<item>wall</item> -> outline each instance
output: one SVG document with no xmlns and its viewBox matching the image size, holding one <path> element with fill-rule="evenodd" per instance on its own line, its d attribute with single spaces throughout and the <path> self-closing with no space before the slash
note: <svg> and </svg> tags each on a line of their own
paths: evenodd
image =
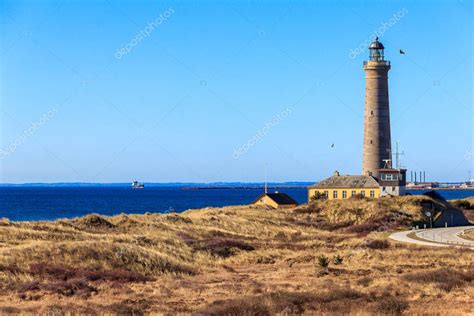
<svg viewBox="0 0 474 316">
<path fill-rule="evenodd" d="M 347 198 L 351 198 L 352 191 L 355 191 L 356 194 L 361 194 L 361 192 L 365 192 L 365 196 L 370 199 L 370 192 L 374 190 L 374 198 L 376 198 L 380 197 L 380 191 L 381 191 L 379 187 L 375 188 L 320 188 L 309 188 L 308 191 L 308 201 L 310 201 L 312 196 L 317 192 L 323 193 L 328 190 L 328 197 L 329 201 L 334 199 L 333 194 L 334 191 L 337 191 L 337 199 L 343 199 L 343 191 L 347 191 Z"/>
<path fill-rule="evenodd" d="M 380 195 L 383 197 L 384 196 L 391 196 L 389 195 L 396 196 L 405 195 L 405 186 L 381 186 L 382 190 L 381 191 Z M 383 190 L 384 187 L 385 187 L 385 190 Z"/>
</svg>

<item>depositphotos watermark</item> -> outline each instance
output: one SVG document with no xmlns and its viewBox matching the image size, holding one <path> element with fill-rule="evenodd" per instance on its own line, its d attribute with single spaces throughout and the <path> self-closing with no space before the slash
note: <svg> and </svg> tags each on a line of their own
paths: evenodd
<svg viewBox="0 0 474 316">
<path fill-rule="evenodd" d="M 175 12 L 173 8 L 170 8 L 165 11 L 161 13 L 156 19 L 148 23 L 146 27 L 138 32 L 135 37 L 131 39 L 129 43 L 124 46 L 116 51 L 115 56 L 116 59 L 121 59 L 125 55 L 131 52 L 135 46 L 136 46 L 146 38 L 149 37 L 152 32 L 159 26 L 169 19 L 171 15 Z"/>
<path fill-rule="evenodd" d="M 465 159 L 468 160 L 472 159 L 474 156 L 474 147 L 473 149 L 466 151 L 465 155 Z"/>
<path fill-rule="evenodd" d="M 30 124 L 30 126 L 26 129 L 22 131 L 24 132 L 11 143 L 6 147 L 0 149 L 0 160 L 5 159 L 16 151 L 18 147 L 20 147 L 28 139 L 35 135 L 42 126 L 43 126 L 55 116 L 57 112 L 57 108 L 53 108 L 53 109 L 46 113 L 42 115 L 40 119 Z"/>
<path fill-rule="evenodd" d="M 371 33 L 369 37 L 356 48 L 350 50 L 349 56 L 350 60 L 355 58 L 366 50 L 372 42 L 375 37 L 382 37 L 385 32 L 391 27 L 398 23 L 408 12 L 407 8 L 403 8 L 392 16 L 388 21 L 382 22 L 380 27 L 376 30 Z"/>
<path fill-rule="evenodd" d="M 234 159 L 238 159 L 244 154 L 248 152 L 250 148 L 254 146 L 264 138 L 271 130 L 273 128 L 280 124 L 283 120 L 290 115 L 292 111 L 289 107 L 281 112 L 277 115 L 273 117 L 271 121 L 265 123 L 264 127 L 259 130 L 244 144 L 240 147 L 234 150 L 232 156 Z"/>
</svg>

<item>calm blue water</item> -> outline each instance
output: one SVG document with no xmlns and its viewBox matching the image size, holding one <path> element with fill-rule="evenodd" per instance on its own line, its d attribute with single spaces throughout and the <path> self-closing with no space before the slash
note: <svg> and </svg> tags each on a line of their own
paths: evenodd
<svg viewBox="0 0 474 316">
<path fill-rule="evenodd" d="M 219 189 L 187 190 L 177 187 L 166 188 L 162 187 L 148 187 L 138 191 L 127 187 L 4 187 L 0 191 L 0 218 L 5 217 L 11 220 L 54 220 L 60 218 L 71 218 L 81 216 L 90 213 L 96 213 L 108 215 L 127 213 L 162 212 L 173 211 L 180 212 L 188 209 L 212 206 L 218 207 L 228 205 L 248 204 L 262 193 L 262 189 Z M 474 190 L 439 190 L 440 194 L 447 199 L 461 198 L 474 195 Z M 281 192 L 286 192 L 299 202 L 304 203 L 307 199 L 307 191 L 303 188 L 296 189 L 280 189 Z M 409 191 L 413 194 L 422 194 L 424 191 Z"/>
</svg>

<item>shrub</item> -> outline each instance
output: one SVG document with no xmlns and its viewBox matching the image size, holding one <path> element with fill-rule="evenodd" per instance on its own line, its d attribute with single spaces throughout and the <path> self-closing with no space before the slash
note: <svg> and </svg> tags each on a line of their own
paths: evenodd
<svg viewBox="0 0 474 316">
<path fill-rule="evenodd" d="M 337 254 L 335 257 L 334 255 L 333 262 L 335 265 L 339 265 L 343 263 L 343 258 L 339 255 Z"/>
<path fill-rule="evenodd" d="M 345 229 L 346 232 L 350 233 L 354 233 L 362 235 L 366 235 L 373 231 L 374 231 L 378 230 L 380 226 L 378 223 L 372 223 L 366 223 L 355 225 L 350 226 Z"/>
<path fill-rule="evenodd" d="M 467 284 L 474 281 L 474 270 L 472 269 L 466 272 L 452 269 L 444 268 L 436 270 L 426 271 L 410 273 L 403 276 L 403 280 L 404 279 L 410 282 L 425 283 L 432 283 L 437 284 L 438 288 L 439 288 L 447 292 L 451 291 L 453 288 L 465 286 Z"/>
<path fill-rule="evenodd" d="M 0 306 L 0 314 L 9 314 L 20 315 L 23 311 L 16 307 L 10 306 Z"/>
<path fill-rule="evenodd" d="M 179 222 L 187 224 L 191 224 L 192 222 L 192 220 L 186 217 L 181 216 L 177 214 L 169 214 L 164 217 L 167 221 L 174 222 Z"/>
<path fill-rule="evenodd" d="M 0 272 L 6 273 L 15 274 L 21 273 L 21 270 L 15 263 L 11 264 L 1 264 L 0 262 Z"/>
<path fill-rule="evenodd" d="M 276 233 L 274 237 L 276 240 L 285 241 L 288 239 L 288 238 L 285 233 L 280 231 L 279 233 L 278 231 L 277 235 Z"/>
<path fill-rule="evenodd" d="M 318 265 L 323 268 L 327 268 L 329 265 L 329 261 L 328 257 L 324 256 L 325 255 L 322 255 L 318 256 Z"/>
<path fill-rule="evenodd" d="M 88 281 L 107 281 L 130 282 L 145 282 L 151 280 L 151 278 L 138 273 L 119 269 L 113 270 L 106 270 L 104 271 L 70 267 L 62 265 L 52 265 L 45 263 L 41 263 L 37 264 L 30 265 L 30 273 L 34 276 L 55 281 L 67 281 L 73 279 L 82 279 Z"/>
<path fill-rule="evenodd" d="M 344 228 L 352 224 L 352 222 L 344 222 L 332 223 L 325 220 L 318 220 L 320 221 L 316 221 L 314 227 L 318 229 L 330 231 L 338 230 L 339 229 Z"/>
<path fill-rule="evenodd" d="M 386 240 L 375 239 L 373 240 L 368 240 L 365 244 L 366 247 L 370 249 L 385 249 L 389 248 L 390 245 L 388 241 Z"/>
<path fill-rule="evenodd" d="M 150 308 L 151 304 L 150 300 L 142 299 L 125 299 L 125 300 L 107 305 L 103 307 L 112 315 L 137 315 L 135 316 L 145 315 L 148 308 Z M 109 313 L 104 313 L 107 314 Z"/>
<path fill-rule="evenodd" d="M 292 315 L 300 315 L 308 311 L 316 310 L 321 311 L 334 312 L 334 308 L 340 308 L 341 305 L 348 307 L 347 300 L 357 300 L 364 296 L 360 293 L 351 289 L 342 289 L 336 288 L 322 293 L 296 292 L 279 292 L 260 295 L 256 297 L 243 297 L 235 299 L 215 301 L 197 313 L 199 315 L 273 315 L 277 314 Z"/>
<path fill-rule="evenodd" d="M 311 201 L 323 200 L 327 200 L 327 195 L 323 193 L 316 191 L 312 197 L 311 195 Z"/>
<path fill-rule="evenodd" d="M 79 280 L 75 279 L 76 280 L 71 280 L 63 282 L 58 282 L 43 284 L 41 285 L 41 289 L 54 293 L 62 295 L 67 296 L 77 295 L 83 297 L 89 297 L 92 293 L 96 293 L 98 290 L 83 280 Z"/>
<path fill-rule="evenodd" d="M 217 237 L 206 238 L 208 239 L 199 240 L 183 232 L 178 232 L 177 234 L 188 246 L 192 247 L 194 251 L 207 251 L 211 253 L 216 256 L 227 258 L 235 254 L 235 249 L 246 251 L 252 251 L 256 249 L 253 246 L 245 242 L 238 239 L 226 238 L 222 238 L 218 236 L 224 236 L 231 235 L 222 232 L 210 234 Z"/>
<path fill-rule="evenodd" d="M 309 204 L 305 206 L 305 205 L 298 207 L 293 210 L 294 213 L 299 214 L 309 214 L 316 213 L 316 214 L 321 212 L 321 207 L 319 206 L 315 203 L 309 203 Z"/>
<path fill-rule="evenodd" d="M 326 219 L 320 218 L 313 220 L 310 219 L 312 218 L 301 220 L 299 219 L 289 218 L 287 220 L 290 224 L 307 227 L 314 227 L 314 228 L 328 231 L 332 231 L 340 229 L 352 224 L 352 222 L 344 222 L 332 223 L 327 221 Z"/>
<path fill-rule="evenodd" d="M 250 298 L 245 298 L 229 300 L 219 300 L 214 302 L 199 312 L 198 315 L 224 315 L 228 316 L 253 315 L 261 315 L 263 316 L 272 314 L 270 307 L 265 304 L 262 300 L 254 297 L 248 297 Z"/>
<path fill-rule="evenodd" d="M 363 294 L 355 290 L 348 288 L 335 288 L 333 289 L 329 289 L 329 291 L 325 293 L 318 295 L 318 300 L 322 303 L 328 303 L 336 301 L 351 299 L 355 299 L 362 298 Z"/>
<path fill-rule="evenodd" d="M 374 312 L 377 313 L 397 315 L 401 315 L 403 311 L 407 309 L 408 308 L 408 304 L 406 300 L 402 298 L 400 298 L 393 296 L 390 296 L 386 297 L 382 297 L 376 304 L 373 309 Z"/>
<path fill-rule="evenodd" d="M 110 222 L 104 217 L 100 215 L 96 214 L 91 214 L 82 218 L 76 219 L 72 221 L 76 226 L 82 229 L 90 230 L 93 229 L 112 229 L 116 227 L 115 225 Z"/>
<path fill-rule="evenodd" d="M 212 238 L 199 241 L 195 240 L 192 244 L 193 249 L 197 251 L 207 251 L 216 256 L 227 258 L 235 254 L 235 250 L 237 249 L 245 251 L 252 251 L 256 249 L 252 245 L 248 244 L 243 241 L 234 239 L 224 238 Z"/>
<path fill-rule="evenodd" d="M 40 283 L 37 281 L 30 281 L 32 282 L 27 282 L 19 283 L 16 285 L 16 289 L 20 292 L 34 291 L 40 289 Z"/>
<path fill-rule="evenodd" d="M 360 193 L 358 193 L 354 195 L 349 198 L 359 200 L 365 200 L 363 199 L 367 198 Z"/>
<path fill-rule="evenodd" d="M 183 240 L 183 242 L 189 246 L 191 246 L 195 244 L 197 240 L 193 237 L 185 232 L 179 231 L 176 234 L 177 236 Z"/>
<path fill-rule="evenodd" d="M 453 206 L 457 207 L 458 208 L 467 209 L 471 209 L 471 205 L 469 201 L 465 200 L 457 200 L 452 202 Z"/>
<path fill-rule="evenodd" d="M 365 287 L 369 286 L 370 284 L 373 280 L 373 278 L 368 276 L 364 276 L 366 277 L 362 277 L 361 279 L 357 280 L 357 284 L 362 286 Z"/>
</svg>

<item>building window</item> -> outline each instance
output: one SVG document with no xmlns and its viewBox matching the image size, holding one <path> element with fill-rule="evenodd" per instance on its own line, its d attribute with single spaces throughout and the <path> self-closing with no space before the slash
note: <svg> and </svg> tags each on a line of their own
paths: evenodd
<svg viewBox="0 0 474 316">
<path fill-rule="evenodd" d="M 343 191 L 342 194 L 342 198 L 345 199 L 347 198 L 347 191 Z"/>
<path fill-rule="evenodd" d="M 335 189 L 333 192 L 333 198 L 336 199 L 338 198 L 338 193 Z"/>
<path fill-rule="evenodd" d="M 370 198 L 375 198 L 375 192 L 376 191 L 372 190 L 370 192 Z"/>
<path fill-rule="evenodd" d="M 397 187 L 392 187 L 392 192 L 395 192 L 396 188 Z"/>
<path fill-rule="evenodd" d="M 361 197 L 365 197 L 365 191 L 361 191 Z"/>
<path fill-rule="evenodd" d="M 386 191 L 386 187 L 382 187 L 382 191 Z"/>
<path fill-rule="evenodd" d="M 381 174 L 381 180 L 386 180 L 386 175 L 385 174 Z"/>
<path fill-rule="evenodd" d="M 396 174 L 387 174 L 385 179 L 388 180 L 398 180 L 398 175 Z"/>
<path fill-rule="evenodd" d="M 356 191 L 354 190 L 351 192 L 351 196 L 354 197 L 356 196 Z"/>
<path fill-rule="evenodd" d="M 324 191 L 324 195 L 327 200 L 328 197 L 328 191 Z"/>
</svg>

